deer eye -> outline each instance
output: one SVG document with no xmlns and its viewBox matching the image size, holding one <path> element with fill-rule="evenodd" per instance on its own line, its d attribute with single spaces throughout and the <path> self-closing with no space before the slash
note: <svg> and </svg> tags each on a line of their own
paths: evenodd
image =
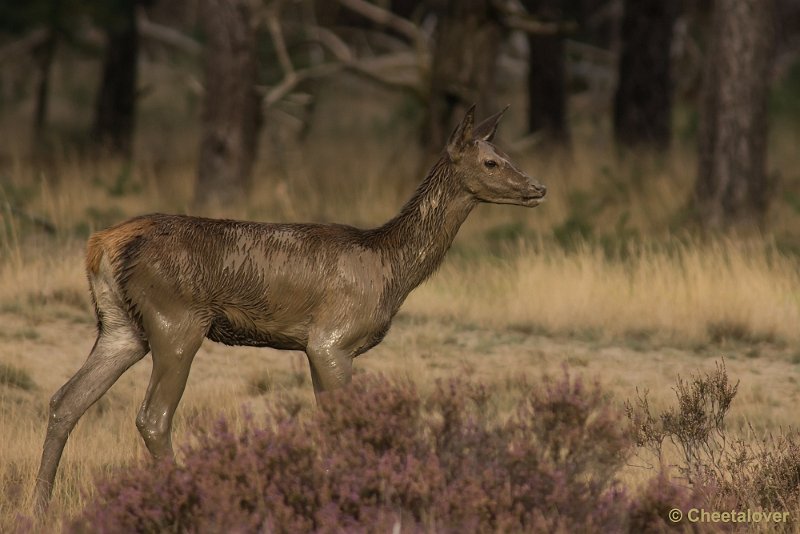
<svg viewBox="0 0 800 534">
<path fill-rule="evenodd" d="M 493 160 L 486 160 L 484 163 L 485 167 L 490 169 L 498 167 L 497 166 L 497 162 Z"/>
</svg>

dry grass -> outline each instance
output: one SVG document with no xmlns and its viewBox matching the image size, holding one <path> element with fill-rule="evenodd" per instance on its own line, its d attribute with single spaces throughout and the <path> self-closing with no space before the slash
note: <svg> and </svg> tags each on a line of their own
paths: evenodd
<svg viewBox="0 0 800 534">
<path fill-rule="evenodd" d="M 692 351 L 669 348 L 623 346 L 468 325 L 453 321 L 426 320 L 411 312 L 402 313 L 385 342 L 356 361 L 357 372 L 382 372 L 395 377 L 411 377 L 423 391 L 430 389 L 436 379 L 454 376 L 468 377 L 487 383 L 500 406 L 512 404 L 508 384 L 522 375 L 558 374 L 565 363 L 576 373 L 597 380 L 621 402 L 635 395 L 636 388 L 649 388 L 656 409 L 672 401 L 671 387 L 679 374 L 685 376 L 713 367 L 713 358 L 726 354 L 730 376 L 742 379 L 742 387 L 729 420 L 735 432 L 747 433 L 746 421 L 752 421 L 759 433 L 795 424 L 798 386 L 791 350 L 768 345 L 732 344 L 707 351 L 711 357 Z M 49 396 L 81 365 L 94 340 L 94 327 L 87 322 L 55 317 L 40 323 L 13 314 L 1 314 L 6 334 L 34 329 L 36 336 L 5 336 L 0 362 L 19 369 L 31 377 L 36 387 L 29 389 L 0 386 L 0 426 L 7 430 L 0 435 L 0 475 L 5 497 L 0 504 L 0 531 L 10 527 L 18 510 L 26 510 L 40 451 Z M 176 418 L 175 441 L 180 447 L 190 431 L 207 428 L 222 414 L 239 422 L 243 405 L 256 415 L 275 402 L 297 403 L 303 415 L 312 409 L 313 397 L 304 355 L 266 349 L 230 348 L 207 342 L 197 356 L 187 390 Z M 145 450 L 134 424 L 136 411 L 145 391 L 150 369 L 149 356 L 124 375 L 108 394 L 87 413 L 71 436 L 60 470 L 52 511 L 45 530 L 52 530 L 63 513 L 74 514 L 82 508 L 86 495 L 93 492 L 92 477 L 145 458 Z M 625 481 L 635 485 L 651 474 L 633 466 L 624 473 Z"/>
<path fill-rule="evenodd" d="M 673 168 L 640 159 L 629 164 L 603 163 L 603 154 L 575 153 L 568 167 L 559 156 L 541 165 L 551 192 L 546 203 L 535 210 L 498 206 L 480 206 L 467 222 L 441 272 L 411 297 L 407 309 L 426 317 L 453 318 L 500 328 L 508 327 L 560 335 L 580 334 L 607 339 L 633 338 L 686 346 L 727 338 L 794 343 L 800 340 L 800 273 L 798 257 L 783 250 L 774 237 L 725 238 L 706 240 L 668 232 L 670 222 L 686 200 L 673 184 L 681 180 L 682 163 Z M 35 316 L 65 308 L 86 309 L 86 293 L 81 254 L 87 233 L 139 213 L 155 211 L 189 212 L 192 174 L 183 167 L 162 175 L 146 169 L 129 171 L 117 163 L 84 164 L 79 161 L 58 162 L 58 181 L 20 165 L 2 191 L 6 206 L 0 213 L 0 302 L 4 308 Z M 392 216 L 414 185 L 402 179 L 413 171 L 395 168 L 388 179 L 382 172 L 387 162 L 378 156 L 368 160 L 341 152 L 340 177 L 360 175 L 348 179 L 346 188 L 324 173 L 331 172 L 322 162 L 309 157 L 289 175 L 266 168 L 248 205 L 217 211 L 215 215 L 275 220 L 335 220 L 362 226 L 376 225 Z M 605 183 L 609 176 L 627 176 L 639 165 L 658 170 L 653 179 L 616 197 Z M 51 221 L 57 235 L 46 236 L 27 215 Z M 25 217 L 9 209 L 23 204 Z M 628 179 L 615 178 L 619 190 Z"/>
<path fill-rule="evenodd" d="M 574 252 L 540 242 L 511 248 L 501 261 L 453 261 L 444 267 L 443 274 L 425 286 L 410 299 L 407 310 L 420 315 L 456 319 L 477 324 L 565 335 L 587 335 L 607 340 L 637 339 L 683 346 L 694 346 L 729 338 L 744 341 L 767 341 L 793 344 L 800 340 L 800 276 L 797 259 L 781 254 L 772 243 L 726 239 L 709 243 L 672 240 L 661 245 L 627 244 L 611 256 L 602 247 L 580 244 Z"/>
<path fill-rule="evenodd" d="M 620 401 L 634 396 L 636 388 L 650 388 L 655 407 L 670 400 L 674 377 L 713 367 L 712 358 L 727 355 L 729 374 L 743 382 L 730 422 L 744 433 L 750 420 L 760 432 L 795 424 L 800 388 L 795 377 L 800 357 L 800 261 L 794 253 L 798 213 L 790 195 L 800 184 L 797 128 L 780 130 L 771 145 L 772 171 L 784 180 L 771 214 L 770 236 L 703 240 L 687 235 L 685 207 L 696 167 L 691 149 L 679 144 L 664 156 L 617 158 L 604 135 L 588 126 L 577 126 L 575 150 L 567 154 L 517 154 L 520 165 L 548 185 L 548 202 L 535 210 L 481 205 L 466 223 L 441 271 L 411 296 L 384 343 L 358 360 L 357 369 L 411 377 L 424 388 L 437 378 L 461 374 L 490 383 L 501 403 L 508 377 L 558 371 L 563 363 L 590 377 L 597 377 Z M 118 161 L 88 162 L 64 149 L 34 162 L 11 151 L 0 159 L 0 366 L 33 381 L 29 388 L 0 383 L 0 487 L 0 532 L 12 527 L 17 511 L 25 511 L 43 437 L 47 399 L 83 362 L 95 337 L 83 270 L 82 250 L 88 233 L 134 215 L 153 211 L 190 212 L 194 174 L 193 137 L 163 141 L 143 135 L 137 140 L 140 157 L 130 169 Z M 253 193 L 246 205 L 217 210 L 209 215 L 284 221 L 336 221 L 362 226 L 378 225 L 397 211 L 417 181 L 413 123 L 385 113 L 344 119 L 336 112 L 349 106 L 348 101 L 321 102 L 320 116 L 339 116 L 339 122 L 314 129 L 304 144 L 265 135 Z M 235 417 L 244 404 L 257 414 L 269 402 L 295 402 L 308 409 L 313 399 L 303 355 L 269 350 L 233 349 L 207 343 L 199 354 L 175 424 L 178 445 L 192 428 L 206 428 L 221 412 Z M 145 457 L 133 420 L 149 376 L 149 357 L 129 371 L 81 422 L 69 443 L 59 476 L 52 515 L 42 528 L 53 531 L 61 514 L 80 511 L 94 475 Z M 50 221 L 56 233 L 49 236 L 32 217 Z M 507 139 L 514 138 L 514 117 L 509 117 Z M 642 478 L 634 469 L 625 476 L 634 483 Z M 12 115 L 0 130 L 11 131 Z"/>
</svg>

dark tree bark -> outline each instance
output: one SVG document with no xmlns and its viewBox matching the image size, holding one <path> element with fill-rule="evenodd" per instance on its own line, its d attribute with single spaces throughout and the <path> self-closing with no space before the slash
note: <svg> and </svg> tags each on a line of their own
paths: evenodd
<svg viewBox="0 0 800 534">
<path fill-rule="evenodd" d="M 558 143 L 569 143 L 570 136 L 567 119 L 567 99 L 568 93 L 566 85 L 564 39 L 557 35 L 529 35 L 528 39 L 530 51 L 528 81 L 528 119 L 530 132 L 543 132 L 548 140 Z"/>
<path fill-rule="evenodd" d="M 92 131 L 95 146 L 130 158 L 132 150 L 136 103 L 139 40 L 136 19 L 137 0 L 115 0 L 114 10 L 106 23 L 106 42 L 101 85 L 96 102 L 95 115 Z"/>
<path fill-rule="evenodd" d="M 549 142 L 568 143 L 570 138 L 567 117 L 567 104 L 568 92 L 566 78 L 564 36 L 560 34 L 547 35 L 541 34 L 529 34 L 528 109 L 528 127 L 530 132 L 543 132 Z M 561 22 L 563 17 L 561 2 L 557 0 L 526 0 L 525 5 L 529 12 L 544 22 Z"/>
<path fill-rule="evenodd" d="M 48 114 L 49 90 L 52 63 L 54 59 L 61 27 L 61 0 L 50 0 L 48 8 L 47 35 L 41 46 L 36 49 L 35 54 L 39 73 L 36 94 L 36 101 L 34 113 L 34 148 L 41 141 Z"/>
<path fill-rule="evenodd" d="M 249 188 L 252 169 L 255 157 L 257 139 L 261 123 L 261 104 L 256 88 L 257 79 L 256 32 L 251 5 L 248 0 L 202 0 L 202 19 L 207 39 L 205 66 L 205 91 L 202 122 L 202 135 L 195 198 L 197 204 L 206 205 L 211 203 L 222 204 L 242 200 Z"/>
<path fill-rule="evenodd" d="M 648 146 L 661 149 L 669 146 L 671 135 L 672 91 L 670 52 L 674 25 L 679 12 L 678 2 L 671 0 L 625 0 L 621 32 L 621 49 L 618 83 L 614 103 L 614 132 L 617 142 L 625 146 Z"/>
<path fill-rule="evenodd" d="M 478 103 L 478 115 L 487 115 L 494 112 L 493 98 L 495 89 L 495 67 L 500 41 L 503 34 L 499 20 L 490 0 L 441 0 L 430 3 L 438 18 L 435 49 L 432 64 L 429 107 L 426 127 L 423 131 L 423 143 L 429 151 L 440 151 L 455 126 L 472 103 Z"/>
<path fill-rule="evenodd" d="M 698 142 L 699 154 L 699 168 L 695 191 L 695 208 L 702 226 L 710 230 L 721 230 L 733 227 L 746 228 L 760 227 L 763 223 L 772 189 L 766 173 L 767 111 L 769 81 L 774 57 L 774 0 L 715 0 L 712 16 L 712 32 L 705 71 Z"/>
<path fill-rule="evenodd" d="M 416 14 L 418 15 L 425 11 L 425 0 L 391 0 L 389 3 L 390 11 L 407 19 L 414 19 Z"/>
<path fill-rule="evenodd" d="M 46 39 L 36 52 L 39 74 L 36 93 L 36 102 L 34 114 L 34 135 L 35 141 L 40 139 L 46 123 L 48 112 L 49 90 L 50 82 L 51 68 L 55 54 L 57 38 L 55 32 L 49 30 Z"/>
</svg>

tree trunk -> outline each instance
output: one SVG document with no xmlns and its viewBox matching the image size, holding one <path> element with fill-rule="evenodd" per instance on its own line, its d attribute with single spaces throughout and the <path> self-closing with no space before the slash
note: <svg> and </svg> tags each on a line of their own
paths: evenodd
<svg viewBox="0 0 800 534">
<path fill-rule="evenodd" d="M 40 47 L 36 49 L 35 54 L 39 73 L 36 95 L 33 135 L 34 148 L 37 148 L 42 138 L 48 114 L 49 91 L 51 71 L 61 27 L 61 0 L 50 0 L 48 7 L 47 37 Z"/>
<path fill-rule="evenodd" d="M 438 152 L 444 145 L 450 134 L 469 106 L 477 102 L 479 115 L 487 115 L 494 112 L 493 99 L 495 87 L 495 67 L 502 31 L 497 15 L 490 0 L 444 0 L 433 5 L 438 18 L 435 49 L 432 63 L 430 99 L 427 120 L 422 139 L 427 150 Z"/>
<path fill-rule="evenodd" d="M 202 0 L 202 19 L 207 40 L 205 59 L 205 90 L 202 121 L 202 137 L 195 200 L 198 205 L 223 204 L 242 200 L 249 188 L 261 118 L 260 99 L 256 89 L 257 78 L 256 29 L 250 0 Z"/>
<path fill-rule="evenodd" d="M 95 115 L 92 131 L 95 145 L 101 149 L 129 157 L 131 156 L 136 104 L 138 51 L 139 41 L 136 20 L 136 12 L 137 0 L 116 0 L 112 17 L 107 21 L 106 34 L 106 44 L 101 85 L 96 102 Z"/>
<path fill-rule="evenodd" d="M 570 138 L 567 120 L 567 91 L 565 74 L 564 41 L 562 37 L 557 35 L 528 35 L 529 49 L 528 98 L 528 123 L 530 132 L 543 132 L 548 140 L 558 143 L 567 144 Z"/>
<path fill-rule="evenodd" d="M 767 108 L 769 82 L 774 56 L 775 21 L 773 0 L 715 0 L 712 17 L 712 33 L 705 71 L 699 132 L 699 169 L 695 191 L 695 208 L 702 226 L 710 230 L 720 230 L 735 227 L 746 228 L 761 227 L 772 190 L 766 174 Z"/>
<path fill-rule="evenodd" d="M 543 132 L 548 141 L 565 144 L 569 142 L 569 131 L 567 119 L 567 93 L 564 38 L 561 34 L 547 35 L 529 34 L 528 109 L 528 126 L 530 132 Z M 557 0 L 527 0 L 524 4 L 530 13 L 543 22 L 560 22 L 563 17 L 561 2 Z"/>
<path fill-rule="evenodd" d="M 621 48 L 618 83 L 614 103 L 614 132 L 617 142 L 625 146 L 648 146 L 659 149 L 669 146 L 671 135 L 672 90 L 670 53 L 674 26 L 678 13 L 678 3 L 673 1 L 655 0 L 625 0 L 621 32 Z"/>
<path fill-rule="evenodd" d="M 55 53 L 57 39 L 54 31 L 50 29 L 46 40 L 36 52 L 38 63 L 39 74 L 36 95 L 36 102 L 34 116 L 34 142 L 41 140 L 47 118 L 51 69 Z"/>
</svg>

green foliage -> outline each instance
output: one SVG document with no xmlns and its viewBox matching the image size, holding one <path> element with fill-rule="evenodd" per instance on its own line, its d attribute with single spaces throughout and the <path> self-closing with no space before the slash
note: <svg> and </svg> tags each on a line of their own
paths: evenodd
<svg viewBox="0 0 800 534">
<path fill-rule="evenodd" d="M 602 205 L 596 202 L 594 196 L 591 192 L 578 190 L 570 193 L 568 197 L 569 212 L 567 217 L 563 223 L 553 229 L 554 238 L 563 247 L 569 250 L 574 249 L 577 243 L 590 239 L 593 235 L 593 227 L 592 218 L 602 212 Z"/>
<path fill-rule="evenodd" d="M 765 334 L 757 335 L 753 333 L 746 323 L 727 321 L 718 321 L 708 324 L 707 331 L 712 342 L 719 344 L 732 341 L 737 342 L 755 343 L 762 342 L 768 342 L 773 343 L 777 341 L 774 336 Z"/>
<path fill-rule="evenodd" d="M 120 197 L 140 192 L 141 188 L 139 184 L 135 182 L 132 170 L 131 162 L 126 162 L 121 167 L 115 178 L 114 182 L 108 189 L 109 195 L 113 197 Z"/>
<path fill-rule="evenodd" d="M 519 222 L 514 222 L 497 225 L 486 231 L 485 236 L 488 246 L 488 252 L 500 258 L 504 257 L 508 251 L 508 247 L 516 244 L 523 240 L 533 237 L 532 233 L 527 229 L 525 225 Z"/>
<path fill-rule="evenodd" d="M 797 60 L 788 70 L 787 74 L 778 83 L 773 86 L 770 96 L 770 114 L 778 120 L 789 122 L 797 125 L 800 121 L 800 82 L 800 60 Z"/>
<path fill-rule="evenodd" d="M 251 393 L 256 396 L 266 394 L 272 391 L 274 387 L 272 376 L 268 373 L 263 373 L 251 378 L 248 384 L 248 388 Z"/>
<path fill-rule="evenodd" d="M 795 191 L 789 190 L 785 191 L 783 196 L 784 200 L 792 209 L 796 214 L 800 214 L 800 193 Z"/>
<path fill-rule="evenodd" d="M 83 236 L 88 236 L 91 232 L 95 230 L 109 227 L 125 219 L 125 214 L 122 209 L 117 206 L 110 206 L 106 208 L 86 207 L 86 221 L 79 223 L 74 230 L 76 234 Z"/>
</svg>

